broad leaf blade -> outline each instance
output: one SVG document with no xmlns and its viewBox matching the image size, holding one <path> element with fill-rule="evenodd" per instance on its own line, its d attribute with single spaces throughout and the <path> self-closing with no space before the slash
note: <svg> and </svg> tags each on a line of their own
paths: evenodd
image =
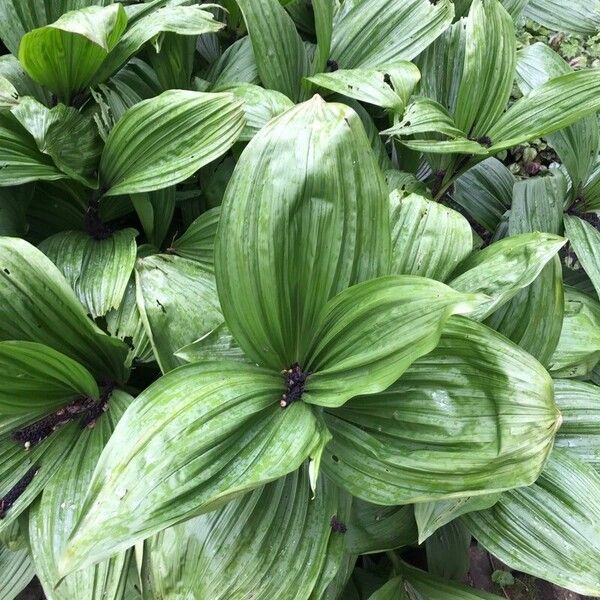
<svg viewBox="0 0 600 600">
<path fill-rule="evenodd" d="M 426 544 L 428 571 L 432 575 L 448 580 L 463 581 L 469 570 L 470 562 L 470 555 L 471 535 L 464 525 L 459 520 L 454 520 L 438 529 L 427 539 Z"/>
<path fill-rule="evenodd" d="M 593 226 L 577 216 L 565 215 L 564 219 L 565 231 L 565 235 L 568 237 L 572 247 L 576 254 L 579 261 L 585 270 L 592 282 L 599 298 L 600 298 L 600 232 Z"/>
<path fill-rule="evenodd" d="M 567 5 L 560 0 L 530 0 L 525 9 L 525 16 L 537 22 L 550 29 L 570 33 L 595 35 L 600 27 L 600 2 L 596 0 L 571 0 Z"/>
<path fill-rule="evenodd" d="M 35 573 L 28 550 L 24 548 L 13 551 L 4 545 L 0 543 L 0 596 L 5 600 L 14 600 L 25 588 L 34 577 Z"/>
<path fill-rule="evenodd" d="M 214 270 L 214 251 L 216 234 L 221 212 L 221 207 L 216 207 L 205 212 L 192 222 L 188 228 L 181 237 L 175 239 L 171 245 L 171 251 L 179 256 L 199 263 L 207 269 Z"/>
</svg>

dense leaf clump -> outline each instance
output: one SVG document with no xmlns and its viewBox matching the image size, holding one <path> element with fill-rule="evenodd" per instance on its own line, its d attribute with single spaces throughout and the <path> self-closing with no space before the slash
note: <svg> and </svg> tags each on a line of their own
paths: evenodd
<svg viewBox="0 0 600 600">
<path fill-rule="evenodd" d="M 65 600 L 492 599 L 468 573 L 473 552 L 490 552 L 491 588 L 505 595 L 537 577 L 579 593 L 600 597 L 600 71 L 593 55 L 600 29 L 600 0 L 223 0 L 217 5 L 195 0 L 0 0 L 0 436 L 0 600 L 13 600 L 37 576 L 47 599 Z"/>
</svg>

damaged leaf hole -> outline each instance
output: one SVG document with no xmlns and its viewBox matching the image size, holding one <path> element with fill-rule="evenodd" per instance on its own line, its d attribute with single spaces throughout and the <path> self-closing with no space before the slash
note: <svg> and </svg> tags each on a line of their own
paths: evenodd
<svg viewBox="0 0 600 600">
<path fill-rule="evenodd" d="M 331 529 L 335 532 L 342 534 L 344 534 L 347 532 L 347 528 L 346 524 L 339 520 L 336 514 L 331 518 L 330 525 Z"/>
</svg>

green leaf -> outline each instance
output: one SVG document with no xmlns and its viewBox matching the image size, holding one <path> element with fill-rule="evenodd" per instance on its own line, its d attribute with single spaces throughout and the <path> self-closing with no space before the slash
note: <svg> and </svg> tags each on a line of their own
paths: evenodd
<svg viewBox="0 0 600 600">
<path fill-rule="evenodd" d="M 448 580 L 463 581 L 469 570 L 470 562 L 470 555 L 471 535 L 464 525 L 456 519 L 436 530 L 426 541 L 426 547 L 428 572 L 435 576 Z"/>
<path fill-rule="evenodd" d="M 120 119 L 110 133 L 100 162 L 100 176 L 102 188 L 108 196 L 152 191 L 173 185 L 187 178 L 204 165 L 224 154 L 234 143 L 242 131 L 244 119 L 240 103 L 234 100 L 231 94 L 214 94 L 176 90 L 170 90 L 155 98 L 143 101 L 130 108 Z"/>
<path fill-rule="evenodd" d="M 302 78 L 309 74 L 310 64 L 303 42 L 291 18 L 277 0 L 236 0 L 244 18 L 251 42 L 260 79 L 265 88 L 279 91 L 295 102 L 302 99 Z"/>
<path fill-rule="evenodd" d="M 220 31 L 225 25 L 215 20 L 213 14 L 201 6 L 196 5 L 188 6 L 181 6 L 183 0 L 153 0 L 144 4 L 135 15 L 130 18 L 127 30 L 105 59 L 101 67 L 95 75 L 93 80 L 94 84 L 100 83 L 106 80 L 129 60 L 133 56 L 150 40 L 155 40 L 160 33 L 172 33 L 183 35 L 195 36 Z"/>
<path fill-rule="evenodd" d="M 136 194 L 131 195 L 131 200 L 142 224 L 148 242 L 157 248 L 160 248 L 170 227 L 175 210 L 176 199 L 174 186 L 159 190 Z"/>
<path fill-rule="evenodd" d="M 173 598 L 188 592 L 195 597 L 222 600 L 233 598 L 285 598 L 306 597 L 315 592 L 323 571 L 326 581 L 332 578 L 341 559 L 346 535 L 332 530 L 330 523 L 333 517 L 346 524 L 349 505 L 346 495 L 324 478 L 320 480 L 315 497 L 311 499 L 307 468 L 302 468 L 287 476 L 236 499 L 219 510 L 195 518 L 166 530 L 144 542 L 142 573 L 143 598 L 150 600 L 163 597 Z"/>
<path fill-rule="evenodd" d="M 552 381 L 543 367 L 520 348 L 486 327 L 469 319 L 455 317 L 447 322 L 439 344 L 434 350 L 414 363 L 397 382 L 384 392 L 352 399 L 341 408 L 326 413 L 326 422 L 333 436 L 322 458 L 323 469 L 335 481 L 356 496 L 375 503 L 390 505 L 486 494 L 531 483 L 537 478 L 551 448 L 559 417 L 553 398 Z"/>
<path fill-rule="evenodd" d="M 483 293 L 490 297 L 490 301 L 473 313 L 472 318 L 482 319 L 488 316 L 512 298 L 523 288 L 531 284 L 537 277 L 545 266 L 566 242 L 564 238 L 552 234 L 540 233 L 531 233 L 512 236 L 501 240 L 482 250 L 475 252 L 460 265 L 449 283 L 451 287 L 466 293 Z"/>
<path fill-rule="evenodd" d="M 600 71 L 593 69 L 585 69 L 553 78 L 514 103 L 494 124 L 486 134 L 493 141 L 489 153 L 494 154 L 531 139 L 542 137 L 568 126 L 589 115 L 596 113 L 600 108 Z"/>
<path fill-rule="evenodd" d="M 341 406 L 349 399 L 360 394 L 374 394 L 384 390 L 400 377 L 415 360 L 433 350 L 438 342 L 445 322 L 454 314 L 465 314 L 477 309 L 487 298 L 469 294 L 461 294 L 436 281 L 417 276 L 387 276 L 360 283 L 347 289 L 329 301 L 323 309 L 302 369 L 310 373 L 303 396 L 305 402 L 331 407 Z"/>
<path fill-rule="evenodd" d="M 0 76 L 0 110 L 9 109 L 19 104 L 19 93 L 10 81 L 4 77 Z"/>
<path fill-rule="evenodd" d="M 414 513 L 419 533 L 418 537 L 419 545 L 426 540 L 436 531 L 448 524 L 461 515 L 471 512 L 486 509 L 494 505 L 501 494 L 498 493 L 478 496 L 454 498 L 440 501 L 418 503 L 414 505 Z"/>
<path fill-rule="evenodd" d="M 439 141 L 433 140 L 402 140 L 402 143 L 407 147 L 418 152 L 438 154 L 456 154 L 479 155 L 488 155 L 489 151 L 486 147 L 477 142 L 463 138 L 458 138 L 454 139 L 444 140 Z"/>
<path fill-rule="evenodd" d="M 221 207 L 216 207 L 207 211 L 194 220 L 181 237 L 175 239 L 171 245 L 170 250 L 177 255 L 184 258 L 198 262 L 207 269 L 214 270 L 214 251 L 217 228 L 220 219 Z"/>
<path fill-rule="evenodd" d="M 265 89 L 259 86 L 250 84 L 239 84 L 233 86 L 219 87 L 218 91 L 228 92 L 232 93 L 234 97 L 241 101 L 245 117 L 246 123 L 239 140 L 242 141 L 248 141 L 273 118 L 281 114 L 294 106 L 291 100 L 283 94 L 274 90 Z"/>
<path fill-rule="evenodd" d="M 67 231 L 55 235 L 45 240 L 39 247 L 60 270 L 89 314 L 95 319 L 120 306 L 127 284 L 132 273 L 136 257 L 137 248 L 135 240 L 138 232 L 131 228 L 117 231 L 105 240 L 95 240 L 86 233 L 75 231 Z"/>
<path fill-rule="evenodd" d="M 350 3 L 339 12 L 334 22 L 331 56 L 343 69 L 364 68 L 374 68 L 399 60 L 411 60 L 419 54 L 440 35 L 451 24 L 454 13 L 453 4 L 447 0 L 443 0 L 432 5 L 428 0 L 361 0 Z"/>
<path fill-rule="evenodd" d="M 312 4 L 312 9 L 314 16 L 315 33 L 317 41 L 317 50 L 313 59 L 312 72 L 319 73 L 325 70 L 330 53 L 333 29 L 334 8 L 333 3 L 328 0 L 315 0 Z"/>
<path fill-rule="evenodd" d="M 591 35 L 597 34 L 600 24 L 600 2 L 596 0 L 571 0 L 567 5 L 560 0 L 530 0 L 525 9 L 525 16 L 552 30 L 578 34 Z"/>
<path fill-rule="evenodd" d="M 0 369 L 3 375 L 0 381 L 0 414 L 4 416 L 21 414 L 29 412 L 49 412 L 61 405 L 67 404 L 81 396 L 98 398 L 99 392 L 95 380 L 85 368 L 75 361 L 47 346 L 33 342 L 19 341 L 1 341 L 0 346 Z"/>
<path fill-rule="evenodd" d="M 399 506 L 387 507 L 377 505 L 355 498 L 352 504 L 352 511 L 346 536 L 346 548 L 349 553 L 356 554 L 378 553 L 413 544 L 416 540 L 417 534 L 412 506 Z"/>
<path fill-rule="evenodd" d="M 28 550 L 25 548 L 13 551 L 0 543 L 0 596 L 5 600 L 14 600 L 25 588 L 33 578 L 35 574 L 34 568 L 31 562 Z"/>
<path fill-rule="evenodd" d="M 600 142 L 600 129 L 596 115 L 592 114 L 568 127 L 547 136 L 548 141 L 556 150 L 571 177 L 573 189 L 576 195 L 580 188 L 590 175 Z M 552 78 L 571 72 L 570 66 L 555 52 L 548 45 L 541 43 L 536 43 L 521 50 L 518 55 L 517 74 L 517 80 L 521 91 L 526 95 Z"/>
<path fill-rule="evenodd" d="M 565 235 L 568 237 L 572 247 L 576 254 L 579 261 L 585 270 L 592 282 L 599 298 L 600 298 L 600 232 L 592 225 L 577 216 L 564 215 Z"/>
<path fill-rule="evenodd" d="M 207 72 L 203 73 L 203 77 L 212 83 L 211 87 L 218 88 L 222 86 L 245 83 L 256 84 L 260 82 L 258 72 L 251 41 L 248 36 L 245 36 L 234 43 L 225 50 L 218 60 L 211 65 Z"/>
<path fill-rule="evenodd" d="M 387 272 L 389 267 L 389 218 L 386 186 L 359 118 L 353 110 L 341 104 L 326 103 L 316 95 L 311 101 L 301 104 L 273 120 L 252 139 L 242 154 L 227 188 L 216 243 L 215 267 L 220 301 L 229 329 L 251 360 L 279 370 L 305 358 L 321 309 L 327 300 L 350 285 Z"/>
<path fill-rule="evenodd" d="M 537 278 L 527 287 L 523 289 L 511 300 L 490 316 L 486 323 L 518 344 L 543 364 L 547 365 L 558 344 L 562 327 L 564 310 L 564 293 L 560 258 L 556 255 L 542 270 Z M 515 184 L 509 222 L 509 235 L 538 231 L 557 233 L 561 230 L 564 193 L 560 186 L 555 186 L 554 177 L 532 178 Z"/>
<path fill-rule="evenodd" d="M 465 56 L 463 69 L 457 94 L 454 118 L 457 126 L 471 138 L 478 138 L 485 135 L 505 110 L 512 91 L 516 59 L 516 44 L 515 29 L 511 17 L 497 0 L 474 0 L 465 24 Z"/>
<path fill-rule="evenodd" d="M 101 560 L 175 523 L 217 508 L 233 498 L 294 471 L 327 441 L 329 435 L 319 417 L 305 404 L 299 402 L 282 411 L 277 400 L 283 387 L 281 375 L 243 363 L 222 361 L 184 366 L 164 376 L 144 391 L 128 408 L 101 456 L 82 509 L 83 519 L 78 523 L 59 570 L 64 575 L 78 568 Z"/>
<path fill-rule="evenodd" d="M 179 349 L 175 354 L 178 357 L 189 363 L 223 359 L 230 360 L 238 360 L 242 362 L 251 362 L 238 345 L 224 323 L 222 323 L 206 334 L 191 344 Z"/>
<path fill-rule="evenodd" d="M 461 262 L 471 253 L 473 246 L 473 238 L 471 228 L 467 220 L 459 213 L 438 203 L 426 199 L 416 194 L 403 197 L 397 192 L 392 192 L 390 196 L 391 208 L 392 246 L 392 273 L 397 274 L 417 275 L 441 281 L 445 281 Z"/>
<path fill-rule="evenodd" d="M 499 600 L 498 596 L 482 591 L 476 590 L 454 582 L 450 582 L 402 563 L 400 567 L 401 575 L 392 579 L 375 593 L 370 596 L 368 600 L 397 600 L 401 599 L 424 600 Z"/>
<path fill-rule="evenodd" d="M 109 53 L 116 45 L 127 25 L 127 16 L 122 5 L 117 3 L 104 7 L 92 6 L 66 13 L 53 23 L 26 33 L 22 38 L 19 49 L 19 59 L 24 68 L 33 79 L 55 92 L 68 105 L 74 94 L 84 91 L 92 81 L 94 76 Z"/>
<path fill-rule="evenodd" d="M 565 450 L 558 449 L 553 452 L 547 465 L 537 482 L 529 487 L 506 491 L 494 506 L 488 510 L 470 514 L 462 518 L 470 531 L 485 548 L 513 569 L 530 574 L 582 594 L 600 595 L 600 579 L 595 566 L 600 558 L 600 536 L 597 519 L 600 509 L 600 475 L 591 467 Z"/>
<path fill-rule="evenodd" d="M 20 97 L 30 96 L 37 100 L 45 103 L 49 101 L 51 95 L 47 91 L 29 77 L 22 68 L 19 62 L 15 56 L 9 54 L 0 56 L 0 76 L 4 77 L 16 90 Z M 4 6 L 0 5 L 0 12 Z M 0 29 L 2 28 L 1 19 L 0 20 Z M 7 38 L 4 38 L 5 43 Z"/>
<path fill-rule="evenodd" d="M 27 221 L 27 217 L 26 213 L 34 191 L 34 184 L 26 184 L 19 186 L 6 186 L 0 187 L 0 236 L 25 237 L 29 229 Z"/>
<path fill-rule="evenodd" d="M 596 300 L 573 288 L 565 285 L 565 311 L 561 335 L 556 349 L 550 361 L 549 368 L 556 377 L 573 377 L 588 374 L 593 369 L 600 359 L 600 304 Z"/>
<path fill-rule="evenodd" d="M 23 240 L 5 237 L 0 239 L 0 328 L 0 339 L 31 341 L 45 344 L 70 357 L 90 369 L 95 376 L 121 381 L 127 377 L 124 362 L 128 348 L 118 340 L 106 336 L 87 316 L 83 307 L 57 267 L 37 249 Z"/>
<path fill-rule="evenodd" d="M 318 86 L 357 100 L 388 109 L 397 113 L 402 113 L 406 101 L 403 95 L 399 95 L 395 90 L 397 81 L 400 90 L 406 90 L 405 97 L 409 96 L 420 78 L 420 74 L 416 66 L 408 62 L 397 62 L 385 67 L 385 69 L 353 69 L 345 70 L 341 69 L 330 73 L 320 73 L 306 79 L 312 83 Z"/>
<path fill-rule="evenodd" d="M 155 255 L 138 260 L 135 271 L 136 275 L 138 306 L 158 363 L 163 372 L 169 371 L 182 364 L 183 360 L 175 356 L 176 351 L 207 334 L 224 321 L 219 305 L 213 273 L 199 263 L 175 256 Z"/>
<path fill-rule="evenodd" d="M 469 214 L 472 218 L 489 232 L 494 232 L 498 226 L 504 214 L 511 207 L 513 190 L 515 179 L 511 172 L 497 158 L 489 158 L 470 169 L 456 180 L 454 189 L 453 200 Z"/>
<path fill-rule="evenodd" d="M 126 393 L 116 391 L 111 395 L 108 411 L 97 420 L 94 428 L 81 432 L 76 443 L 53 478 L 45 487 L 39 502 L 34 505 L 29 516 L 29 541 L 37 575 L 49 600 L 77 600 L 84 598 L 91 600 L 122 600 L 131 554 L 127 552 L 121 553 L 98 565 L 78 572 L 66 578 L 55 588 L 58 578 L 57 561 L 78 518 L 81 503 L 99 457 L 114 428 L 132 399 Z"/>
<path fill-rule="evenodd" d="M 592 465 L 596 470 L 600 472 L 600 386 L 575 380 L 563 380 L 557 379 L 555 383 L 555 398 L 563 418 L 563 422 L 555 440 L 555 447 L 562 447 L 568 449 L 570 454 L 574 454 L 587 463 Z"/>
</svg>

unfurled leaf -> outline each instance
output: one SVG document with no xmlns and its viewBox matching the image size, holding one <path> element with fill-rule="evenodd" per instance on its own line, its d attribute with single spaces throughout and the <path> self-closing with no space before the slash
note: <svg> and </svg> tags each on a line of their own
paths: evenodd
<svg viewBox="0 0 600 600">
<path fill-rule="evenodd" d="M 90 600 L 122 600 L 131 556 L 131 552 L 123 552 L 100 564 L 78 572 L 64 579 L 59 586 L 54 587 L 58 580 L 57 563 L 79 515 L 81 503 L 99 457 L 113 430 L 132 398 L 122 392 L 112 392 L 107 412 L 97 420 L 93 429 L 87 429 L 81 434 L 60 468 L 45 488 L 39 502 L 35 504 L 29 515 L 29 540 L 37 575 L 41 581 L 48 600 L 78 600 L 83 597 Z"/>
<path fill-rule="evenodd" d="M 343 69 L 364 68 L 375 68 L 399 60 L 410 60 L 419 54 L 450 26 L 454 12 L 452 3 L 447 0 L 436 2 L 435 6 L 427 0 L 360 0 L 349 4 L 339 11 L 334 21 L 331 56 Z"/>
<path fill-rule="evenodd" d="M 471 535 L 464 525 L 458 520 L 454 520 L 436 530 L 426 541 L 426 547 L 428 572 L 435 576 L 448 580 L 463 581 L 470 567 L 470 555 Z"/>
<path fill-rule="evenodd" d="M 40 248 L 61 271 L 79 299 L 93 318 L 103 316 L 112 309 L 117 309 L 120 305 L 134 266 L 137 249 L 135 239 L 137 232 L 133 229 L 123 229 L 115 232 L 105 239 L 97 240 L 82 232 L 68 231 L 50 237 L 41 244 Z"/>
<path fill-rule="evenodd" d="M 231 94 L 213 94 L 175 90 L 170 90 L 155 98 L 140 102 L 126 112 L 117 123 L 110 133 L 100 162 L 100 179 L 102 188 L 107 196 L 144 192 L 164 188 L 186 179 L 201 167 L 225 153 L 234 143 L 242 131 L 244 119 L 240 103 L 234 100 Z"/>
<path fill-rule="evenodd" d="M 571 0 L 567 5 L 560 0 L 529 0 L 525 8 L 525 16 L 537 22 L 550 29 L 569 33 L 594 35 L 600 27 L 600 2 L 596 0 Z"/>
<path fill-rule="evenodd" d="M 311 101 L 301 104 L 273 120 L 252 139 L 242 154 L 227 188 L 217 237 L 215 265 L 220 301 L 228 326 L 240 345 L 251 359 L 278 370 L 303 360 L 314 333 L 320 311 L 327 300 L 350 285 L 387 272 L 389 268 L 389 222 L 386 186 L 359 118 L 354 111 L 340 104 L 326 104 L 316 95 Z"/>
<path fill-rule="evenodd" d="M 299 591 L 306 596 L 319 585 L 326 585 L 335 573 L 342 558 L 346 535 L 331 526 L 332 520 L 349 527 L 349 498 L 325 478 L 321 478 L 312 500 L 306 467 L 288 476 L 251 492 L 215 511 L 170 528 L 145 542 L 142 569 L 143 598 L 149 600 L 161 597 L 173 597 L 191 592 L 195 597 L 222 600 L 239 597 L 274 598 L 278 597 L 295 598 Z"/>
<path fill-rule="evenodd" d="M 265 88 L 279 91 L 295 102 L 302 99 L 302 78 L 309 74 L 310 64 L 303 42 L 291 18 L 277 0 L 236 0 L 243 15 L 251 42 L 259 76 Z"/>
<path fill-rule="evenodd" d="M 543 367 L 526 353 L 503 337 L 475 321 L 456 317 L 448 321 L 438 346 L 434 350 L 414 363 L 395 384 L 379 394 L 354 398 L 338 409 L 326 412 L 325 420 L 333 436 L 323 455 L 322 464 L 326 473 L 356 496 L 375 503 L 390 505 L 486 494 L 532 483 L 537 478 L 551 448 L 559 417 L 553 398 L 552 381 Z"/>
<path fill-rule="evenodd" d="M 420 544 L 426 540 L 437 530 L 460 516 L 469 512 L 486 509 L 494 505 L 500 496 L 499 492 L 492 494 L 469 497 L 463 497 L 431 502 L 418 503 L 414 505 L 414 513 L 419 535 L 418 540 Z"/>
<path fill-rule="evenodd" d="M 50 95 L 44 88 L 30 78 L 25 72 L 15 56 L 9 54 L 0 56 L 0 76 L 6 79 L 15 89 L 20 97 L 30 96 L 35 99 L 41 102 L 47 102 Z M 4 8 L 2 4 L 0 11 Z M 2 26 L 0 18 L 0 29 Z M 6 42 L 5 36 L 2 36 Z"/>
<path fill-rule="evenodd" d="M 547 263 L 555 256 L 566 240 L 556 235 L 543 233 L 533 233 L 512 236 L 501 240 L 482 250 L 475 252 L 460 265 L 449 283 L 451 287 L 463 292 L 487 294 L 492 300 L 473 313 L 472 318 L 482 319 L 489 315 L 516 295 L 520 290 L 533 282 Z"/>
<path fill-rule="evenodd" d="M 360 394 L 374 394 L 384 390 L 400 377 L 415 360 L 433 350 L 437 344 L 445 323 L 452 314 L 469 314 L 488 299 L 477 295 L 458 293 L 441 283 L 421 277 L 411 276 L 389 276 L 375 279 L 352 286 L 329 301 L 324 307 L 303 364 L 304 369 L 310 373 L 303 398 L 307 402 L 330 407 L 341 406 L 349 399 Z"/>
<path fill-rule="evenodd" d="M 28 550 L 23 548 L 14 551 L 0 543 L 0 596 L 5 600 L 14 600 L 25 588 L 35 576 L 34 570 Z"/>
<path fill-rule="evenodd" d="M 65 354 L 90 369 L 94 375 L 120 381 L 126 377 L 124 363 L 128 348 L 121 342 L 104 334 L 87 316 L 83 307 L 57 267 L 41 252 L 23 240 L 5 237 L 0 239 L 0 339 L 39 342 Z"/>
<path fill-rule="evenodd" d="M 251 41 L 248 36 L 244 36 L 226 49 L 218 60 L 210 66 L 209 70 L 202 75 L 211 82 L 211 86 L 217 89 L 222 86 L 226 86 L 245 83 L 256 84 L 260 81 Z"/>
<path fill-rule="evenodd" d="M 15 106 L 19 103 L 19 93 L 10 81 L 4 77 L 0 76 L 0 110 L 9 109 Z"/>
<path fill-rule="evenodd" d="M 512 568 L 544 579 L 582 594 L 600 595 L 600 579 L 595 565 L 600 557 L 600 533 L 598 529 L 597 516 L 600 510 L 600 476 L 593 468 L 563 449 L 557 449 L 553 453 L 538 481 L 533 485 L 505 492 L 492 508 L 462 517 L 463 521 L 476 539 L 490 552 Z"/>
<path fill-rule="evenodd" d="M 83 92 L 92 81 L 96 73 L 125 30 L 127 23 L 127 16 L 122 5 L 117 3 L 104 7 L 92 6 L 66 13 L 53 23 L 26 33 L 22 39 L 19 48 L 19 60 L 27 72 L 33 79 L 55 92 L 64 103 L 69 104 L 75 94 Z"/>
<path fill-rule="evenodd" d="M 415 194 L 402 197 L 397 191 L 390 194 L 391 212 L 392 246 L 392 262 L 391 271 L 395 274 L 419 275 L 443 282 L 471 252 L 473 247 L 472 231 L 468 222 L 460 213 Z"/>
<path fill-rule="evenodd" d="M 593 284 L 599 299 L 600 297 L 600 232 L 591 224 L 576 216 L 565 215 L 564 220 L 565 232 L 577 257 Z"/>
<path fill-rule="evenodd" d="M 0 370 L 2 377 L 0 384 L 0 415 L 4 416 L 31 413 L 50 412 L 59 406 L 67 404 L 81 396 L 98 398 L 99 392 L 95 380 L 85 368 L 73 360 L 47 346 L 33 342 L 21 341 L 1 341 L 0 346 Z"/>
<path fill-rule="evenodd" d="M 216 234 L 221 212 L 221 207 L 216 207 L 207 211 L 195 220 L 191 224 L 181 237 L 175 239 L 171 245 L 171 251 L 181 257 L 198 262 L 204 267 L 211 270 L 214 270 L 214 250 Z"/>
<path fill-rule="evenodd" d="M 143 392 L 128 408 L 101 456 L 82 509 L 83 518 L 77 526 L 60 568 L 63 575 L 87 564 L 97 562 L 169 526 L 204 512 L 215 509 L 234 498 L 294 471 L 326 441 L 329 435 L 323 424 L 307 405 L 299 402 L 282 411 L 278 401 L 283 387 L 281 375 L 243 363 L 222 361 L 184 366 L 164 376 Z"/>
<path fill-rule="evenodd" d="M 555 399 L 563 418 L 563 422 L 557 434 L 555 446 L 568 449 L 570 454 L 574 454 L 600 471 L 600 387 L 594 384 L 573 380 L 566 380 L 556 379 L 555 384 Z"/>
<path fill-rule="evenodd" d="M 176 256 L 154 255 L 138 260 L 135 271 L 136 275 L 138 306 L 155 354 L 157 362 L 164 373 L 182 364 L 183 360 L 175 356 L 176 351 L 204 336 L 223 323 L 213 274 L 200 263 Z"/>
<path fill-rule="evenodd" d="M 556 349 L 549 363 L 549 367 L 556 377 L 573 377 L 587 374 L 593 369 L 600 359 L 600 305 L 597 300 L 569 286 L 565 286 L 565 313 L 560 338 Z"/>
</svg>

